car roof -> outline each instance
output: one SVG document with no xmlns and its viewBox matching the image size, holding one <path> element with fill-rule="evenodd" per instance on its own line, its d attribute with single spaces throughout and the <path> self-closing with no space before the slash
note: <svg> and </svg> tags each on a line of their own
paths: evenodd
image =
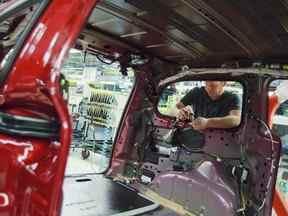
<svg viewBox="0 0 288 216">
<path fill-rule="evenodd" d="M 86 27 L 81 36 L 82 40 L 88 41 L 91 47 L 107 52 L 124 52 L 129 51 L 145 53 L 158 58 L 164 61 L 196 67 L 219 67 L 226 62 L 239 62 L 244 65 L 256 61 L 286 63 L 288 55 L 288 2 L 280 0 L 243 0 L 239 1 L 233 0 L 156 0 L 102 0 L 93 11 Z"/>
</svg>

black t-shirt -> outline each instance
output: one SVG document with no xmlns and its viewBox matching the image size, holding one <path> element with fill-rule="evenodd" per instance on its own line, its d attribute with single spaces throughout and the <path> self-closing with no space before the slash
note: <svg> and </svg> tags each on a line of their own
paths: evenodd
<svg viewBox="0 0 288 216">
<path fill-rule="evenodd" d="M 240 99 L 237 95 L 230 92 L 224 91 L 224 92 L 220 98 L 216 100 L 212 100 L 209 96 L 204 87 L 200 88 L 196 87 L 186 94 L 181 100 L 181 101 L 185 106 L 190 105 L 192 106 L 195 114 L 195 117 L 203 117 L 207 118 L 216 117 L 222 117 L 227 116 L 230 112 L 232 110 L 240 110 L 241 108 L 241 103 Z"/>
</svg>

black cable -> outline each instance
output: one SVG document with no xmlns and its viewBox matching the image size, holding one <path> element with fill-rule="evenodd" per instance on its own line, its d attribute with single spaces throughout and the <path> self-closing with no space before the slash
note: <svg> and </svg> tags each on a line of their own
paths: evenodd
<svg viewBox="0 0 288 216">
<path fill-rule="evenodd" d="M 107 57 L 107 58 L 103 56 L 105 55 L 97 54 L 95 55 L 98 60 L 103 63 L 109 65 L 111 65 L 117 61 L 117 59 L 111 59 Z M 103 59 L 108 59 L 111 61 L 109 62 L 107 62 L 104 60 Z M 102 56 L 103 58 L 102 60 L 102 58 L 99 57 Z"/>
<path fill-rule="evenodd" d="M 273 136 L 270 127 L 268 126 L 266 122 L 265 122 L 261 119 L 258 117 L 251 114 L 250 114 L 252 119 L 254 119 L 262 124 L 269 133 L 269 137 L 271 141 L 271 150 L 272 154 L 271 161 L 271 173 L 273 172 L 274 156 L 273 158 L 275 147 L 274 149 L 274 145 Z M 257 210 L 256 208 L 257 213 L 256 214 L 258 215 L 265 205 L 266 199 L 267 194 L 269 185 L 272 181 L 272 176 L 274 175 L 269 175 L 269 178 L 268 183 L 266 187 L 266 190 L 265 195 L 261 204 L 258 208 Z M 267 160 L 266 157 L 265 159 Z"/>
</svg>

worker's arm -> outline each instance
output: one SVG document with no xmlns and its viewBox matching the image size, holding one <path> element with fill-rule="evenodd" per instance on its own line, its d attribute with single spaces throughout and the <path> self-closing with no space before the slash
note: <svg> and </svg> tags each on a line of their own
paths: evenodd
<svg viewBox="0 0 288 216">
<path fill-rule="evenodd" d="M 198 97 L 199 93 L 199 88 L 194 88 L 188 92 L 180 101 L 176 103 L 176 107 L 178 111 L 176 116 L 177 118 L 178 119 L 184 121 L 190 119 L 191 115 L 192 112 L 193 114 L 193 108 L 192 110 L 193 105 L 193 101 L 194 103 L 196 97 Z"/>
<path fill-rule="evenodd" d="M 227 116 L 223 117 L 206 118 L 200 117 L 194 120 L 191 124 L 194 129 L 199 130 L 203 130 L 209 128 L 231 128 L 235 127 L 239 125 L 241 120 L 241 114 L 240 110 L 231 110 Z"/>
<path fill-rule="evenodd" d="M 230 128 L 235 127 L 239 125 L 241 120 L 241 114 L 240 110 L 231 110 L 229 114 L 230 115 L 228 115 L 224 117 L 213 118 L 209 118 L 207 124 L 207 128 Z"/>
</svg>

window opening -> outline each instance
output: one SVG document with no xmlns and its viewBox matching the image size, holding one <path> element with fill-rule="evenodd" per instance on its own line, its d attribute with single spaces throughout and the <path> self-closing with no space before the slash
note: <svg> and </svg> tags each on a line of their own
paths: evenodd
<svg viewBox="0 0 288 216">
<path fill-rule="evenodd" d="M 127 69 L 128 76 L 123 76 L 120 71 L 120 64 L 116 61 L 110 64 L 106 64 L 95 55 L 82 50 L 72 49 L 68 59 L 63 67 L 62 72 L 69 85 L 68 92 L 68 98 L 69 108 L 73 118 L 73 138 L 66 171 L 66 175 L 71 175 L 85 173 L 100 173 L 104 171 L 108 168 L 117 129 L 120 123 L 121 117 L 128 99 L 132 90 L 134 81 L 134 75 L 132 69 Z"/>
</svg>

